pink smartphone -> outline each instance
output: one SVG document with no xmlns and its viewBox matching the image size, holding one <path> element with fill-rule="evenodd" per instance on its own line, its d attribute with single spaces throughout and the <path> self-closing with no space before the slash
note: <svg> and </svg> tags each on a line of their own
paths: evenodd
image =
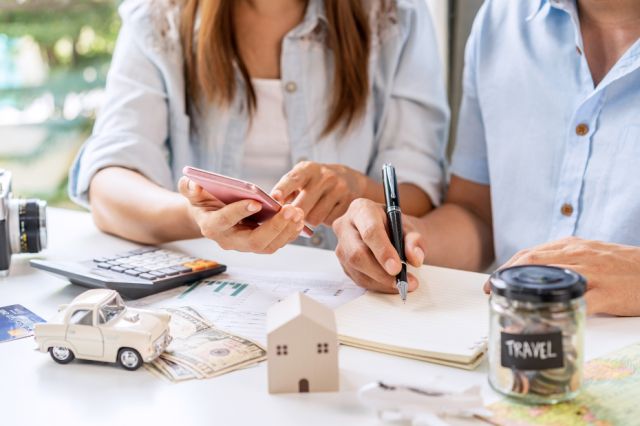
<svg viewBox="0 0 640 426">
<path fill-rule="evenodd" d="M 200 185 L 208 192 L 224 203 L 228 204 L 243 200 L 250 199 L 260 202 L 263 208 L 257 213 L 247 218 L 259 224 L 274 216 L 283 206 L 255 184 L 226 176 L 207 171 L 193 167 L 187 166 L 183 168 L 183 174 L 187 177 Z M 306 224 L 301 233 L 302 236 L 311 237 L 315 231 Z"/>
</svg>

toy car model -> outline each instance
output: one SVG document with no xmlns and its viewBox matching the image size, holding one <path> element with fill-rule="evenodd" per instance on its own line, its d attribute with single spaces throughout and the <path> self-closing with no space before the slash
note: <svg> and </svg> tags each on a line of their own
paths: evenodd
<svg viewBox="0 0 640 426">
<path fill-rule="evenodd" d="M 128 370 L 136 370 L 145 362 L 151 362 L 163 352 L 170 343 L 169 326 L 170 314 L 130 308 L 125 306 L 120 296 L 116 291 L 107 289 L 92 289 L 78 296 L 68 305 L 61 305 L 57 314 L 49 323 L 36 324 L 34 332 L 36 342 L 40 351 L 44 352 L 48 351 L 53 359 L 60 364 L 68 364 L 76 358 L 107 362 L 116 362 Z"/>
</svg>

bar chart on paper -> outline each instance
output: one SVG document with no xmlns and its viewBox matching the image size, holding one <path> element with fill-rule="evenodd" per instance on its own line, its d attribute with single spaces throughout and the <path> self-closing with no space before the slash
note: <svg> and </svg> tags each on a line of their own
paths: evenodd
<svg viewBox="0 0 640 426">
<path fill-rule="evenodd" d="M 212 279 L 201 280 L 178 292 L 168 292 L 166 296 L 152 296 L 146 301 L 148 306 L 191 306 L 205 316 L 219 328 L 264 344 L 266 340 L 265 327 L 267 310 L 271 306 L 295 292 L 301 292 L 334 309 L 362 295 L 364 291 L 347 278 L 336 279 L 336 277 L 313 274 L 285 273 L 230 267 L 227 272 Z"/>
<path fill-rule="evenodd" d="M 209 286 L 214 286 L 214 292 L 223 292 L 224 289 L 227 288 L 227 291 L 231 291 L 230 296 L 235 297 L 239 295 L 247 288 L 249 284 L 243 283 L 239 283 L 227 281 L 213 281 L 206 284 Z"/>
<path fill-rule="evenodd" d="M 179 299 L 183 299 L 192 291 L 196 288 L 201 285 L 205 285 L 211 288 L 209 290 L 224 296 L 236 297 L 241 295 L 250 284 L 230 281 L 218 280 L 214 280 L 208 281 L 208 280 L 204 282 L 198 282 L 193 284 L 178 297 Z"/>
</svg>

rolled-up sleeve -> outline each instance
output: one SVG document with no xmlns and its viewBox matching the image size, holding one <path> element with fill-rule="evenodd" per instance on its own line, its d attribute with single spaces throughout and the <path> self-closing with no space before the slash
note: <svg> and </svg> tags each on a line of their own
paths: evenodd
<svg viewBox="0 0 640 426">
<path fill-rule="evenodd" d="M 99 170 L 112 166 L 117 166 L 135 170 L 159 185 L 170 188 L 173 184 L 169 160 L 169 150 L 166 144 L 168 133 L 168 116 L 167 97 L 160 71 L 141 44 L 144 39 L 139 36 L 140 23 L 125 16 L 131 11 L 122 10 L 130 5 L 126 2 L 121 8 L 123 22 L 107 79 L 105 98 L 92 133 L 78 154 L 70 171 L 69 190 L 71 198 L 80 205 L 89 206 L 88 192 L 92 178 Z"/>
<path fill-rule="evenodd" d="M 445 151 L 449 122 L 449 111 L 435 33 L 428 8 L 424 1 L 416 1 L 411 8 L 401 10 L 400 20 L 404 22 L 403 44 L 398 57 L 397 65 L 391 77 L 390 89 L 382 118 L 376 135 L 378 139 L 378 151 L 370 171 L 371 178 L 380 179 L 380 167 L 387 162 L 395 165 L 399 182 L 414 184 L 425 191 L 435 206 L 441 203 L 445 179 Z"/>
<path fill-rule="evenodd" d="M 477 42 L 485 7 L 483 6 L 479 12 L 475 22 L 465 50 L 465 63 L 463 77 L 463 95 L 460 109 L 456 143 L 451 166 L 451 174 L 480 184 L 489 185 L 490 180 L 485 132 L 481 110 L 477 94 L 478 89 L 476 79 L 477 59 Z"/>
</svg>

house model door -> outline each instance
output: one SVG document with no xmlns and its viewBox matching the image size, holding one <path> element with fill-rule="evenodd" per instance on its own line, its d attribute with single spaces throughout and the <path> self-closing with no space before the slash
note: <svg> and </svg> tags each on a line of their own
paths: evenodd
<svg viewBox="0 0 640 426">
<path fill-rule="evenodd" d="M 308 393 L 309 391 L 309 381 L 306 379 L 301 379 L 299 382 L 299 392 L 302 393 Z"/>
</svg>

